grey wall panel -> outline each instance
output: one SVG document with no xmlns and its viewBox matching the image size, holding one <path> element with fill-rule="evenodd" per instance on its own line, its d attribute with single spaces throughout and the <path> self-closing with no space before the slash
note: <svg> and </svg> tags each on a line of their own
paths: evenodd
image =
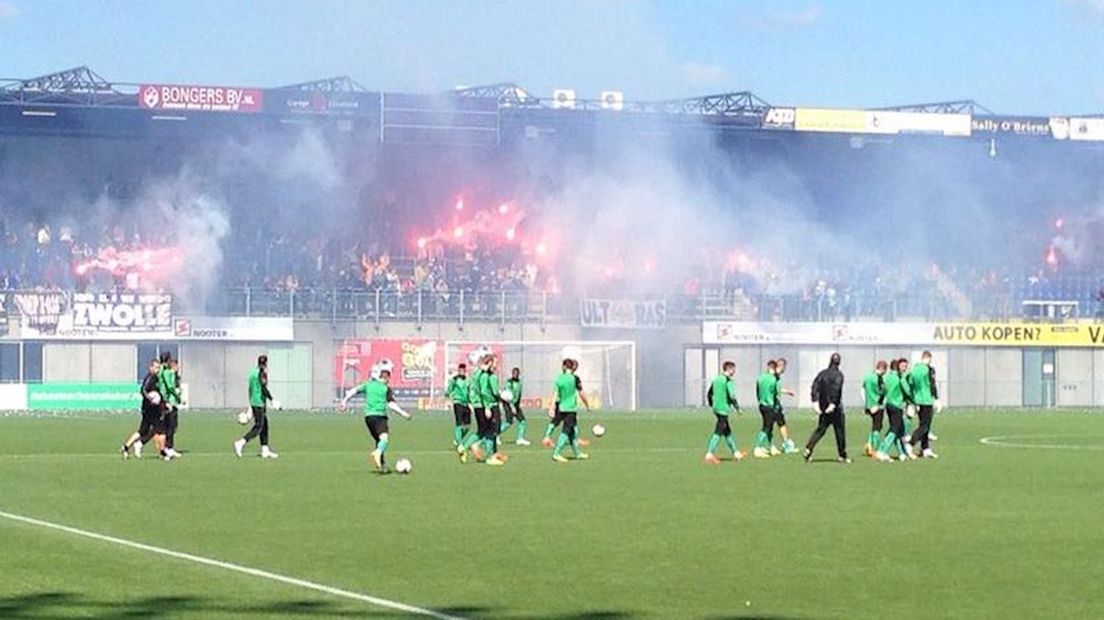
<svg viewBox="0 0 1104 620">
<path fill-rule="evenodd" d="M 1056 399 L 1057 406 L 1064 407 L 1087 407 L 1093 405 L 1093 351 L 1085 349 L 1057 349 L 1056 354 L 1057 390 Z"/>
<path fill-rule="evenodd" d="M 985 384 L 986 388 L 985 405 L 991 407 L 1010 407 L 1021 406 L 1023 390 L 1022 378 L 1023 350 L 1014 348 L 986 348 L 985 353 Z"/>
<path fill-rule="evenodd" d="M 194 408 L 240 408 L 247 404 L 244 395 L 244 385 L 239 391 L 227 390 L 225 375 L 225 356 L 226 344 L 214 342 L 187 342 L 181 346 L 181 369 L 183 381 L 187 386 L 187 396 L 190 406 Z"/>
<path fill-rule="evenodd" d="M 92 362 L 90 366 L 90 377 L 92 382 L 134 382 L 138 380 L 137 373 L 137 345 L 132 343 L 95 343 L 90 346 L 90 353 Z"/>
<path fill-rule="evenodd" d="M 980 407 L 986 405 L 985 360 L 985 350 L 981 348 L 958 348 L 950 352 L 944 373 L 937 367 L 937 377 L 941 376 L 947 383 L 947 395 L 941 394 L 941 400 L 945 406 L 962 407 Z"/>
<path fill-rule="evenodd" d="M 43 348 L 43 382 L 89 382 L 91 378 L 91 346 L 86 343 L 71 344 L 53 343 L 46 343 Z"/>
</svg>

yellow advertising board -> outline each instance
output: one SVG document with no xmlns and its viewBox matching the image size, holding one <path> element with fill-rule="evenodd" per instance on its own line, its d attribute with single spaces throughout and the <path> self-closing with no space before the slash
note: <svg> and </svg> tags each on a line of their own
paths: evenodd
<svg viewBox="0 0 1104 620">
<path fill-rule="evenodd" d="M 1104 347 L 1104 325 L 1090 324 L 1041 324 L 1017 322 L 1015 323 L 938 323 L 933 326 L 932 344 L 1029 347 Z"/>
<path fill-rule="evenodd" d="M 798 131 L 852 133 L 871 133 L 870 113 L 862 110 L 834 109 L 806 108 L 796 108 L 793 127 Z"/>
</svg>

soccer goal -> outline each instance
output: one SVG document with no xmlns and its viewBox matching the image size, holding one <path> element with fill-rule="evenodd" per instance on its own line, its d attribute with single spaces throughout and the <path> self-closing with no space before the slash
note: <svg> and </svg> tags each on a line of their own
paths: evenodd
<svg viewBox="0 0 1104 620">
<path fill-rule="evenodd" d="M 490 348 L 499 359 L 498 375 L 503 386 L 515 367 L 520 369 L 523 386 L 523 407 L 536 408 L 548 408 L 555 379 L 561 371 L 562 361 L 566 358 L 576 359 L 579 363 L 578 375 L 593 408 L 635 411 L 637 400 L 635 343 L 630 341 L 569 341 L 547 342 L 521 341 L 449 341 L 445 343 L 444 362 L 444 381 L 434 387 L 434 396 L 442 396 L 443 385 L 461 361 L 467 362 L 469 353 L 482 345 Z"/>
</svg>

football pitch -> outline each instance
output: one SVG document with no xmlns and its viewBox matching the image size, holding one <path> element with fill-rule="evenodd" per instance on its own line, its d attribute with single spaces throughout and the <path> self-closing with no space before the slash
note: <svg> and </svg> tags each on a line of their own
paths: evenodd
<svg viewBox="0 0 1104 620">
<path fill-rule="evenodd" d="M 384 618 L 415 617 L 586 619 L 651 618 L 722 618 L 1104 617 L 1104 465 L 1104 414 L 1090 411 L 948 411 L 936 418 L 938 461 L 881 464 L 861 457 L 869 421 L 853 411 L 847 419 L 853 465 L 838 465 L 830 432 L 808 465 L 797 455 L 708 466 L 701 461 L 713 420 L 707 411 L 673 411 L 583 416 L 584 428 L 600 420 L 609 432 L 590 446 L 591 460 L 556 465 L 539 442 L 546 418 L 531 411 L 528 449 L 507 445 L 507 466 L 460 465 L 451 449 L 451 415 L 423 412 L 411 423 L 393 417 L 390 459 L 411 458 L 412 475 L 376 475 L 365 458 L 371 443 L 359 414 L 273 412 L 271 442 L 281 459 L 262 462 L 253 443 L 239 461 L 230 446 L 243 429 L 227 413 L 184 412 L 177 440 L 180 461 L 122 461 L 114 450 L 137 424 L 138 414 L 70 414 L 0 417 L 0 618 Z M 733 418 L 741 449 L 748 449 L 758 425 L 758 415 Z M 804 442 L 812 428 L 812 415 L 794 411 L 789 415 L 796 440 Z"/>
</svg>

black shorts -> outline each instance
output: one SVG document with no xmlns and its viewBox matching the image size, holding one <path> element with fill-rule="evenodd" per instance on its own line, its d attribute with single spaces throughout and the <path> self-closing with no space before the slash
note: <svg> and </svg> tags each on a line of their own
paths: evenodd
<svg viewBox="0 0 1104 620">
<path fill-rule="evenodd" d="M 716 419 L 714 433 L 723 436 L 728 436 L 732 434 L 728 415 L 721 415 L 715 414 Z"/>
<path fill-rule="evenodd" d="M 374 441 L 378 442 L 381 435 L 389 432 L 388 418 L 384 416 L 365 416 L 365 422 L 369 432 Z"/>
<path fill-rule="evenodd" d="M 159 407 L 143 407 L 141 414 L 141 421 L 138 431 L 139 435 L 144 437 L 148 435 L 160 434 L 164 434 L 164 422 L 162 414 Z"/>
<path fill-rule="evenodd" d="M 502 414 L 499 404 L 495 404 L 490 407 L 491 416 L 488 422 L 488 429 L 493 435 L 497 435 L 501 426 Z"/>
<path fill-rule="evenodd" d="M 512 424 L 515 418 L 522 420 L 526 419 L 519 404 L 510 403 L 504 402 L 503 405 L 506 421 Z"/>
<path fill-rule="evenodd" d="M 266 406 L 251 406 L 251 409 L 254 419 L 259 419 L 266 415 L 267 411 Z"/>
<path fill-rule="evenodd" d="M 781 427 L 787 425 L 786 418 L 785 418 L 783 409 L 780 405 L 776 405 L 774 409 L 774 421 L 777 426 Z"/>
<path fill-rule="evenodd" d="M 471 408 L 467 405 L 458 403 L 454 403 L 453 408 L 455 424 L 457 426 L 466 426 L 471 424 Z"/>
<path fill-rule="evenodd" d="M 562 417 L 563 427 L 562 432 L 574 441 L 577 435 L 577 412 L 561 412 L 557 414 Z"/>
<path fill-rule="evenodd" d="M 867 407 L 864 412 L 872 418 L 872 426 L 874 430 L 881 430 L 885 414 L 884 408 L 880 408 L 876 411 L 873 411 Z"/>
</svg>

